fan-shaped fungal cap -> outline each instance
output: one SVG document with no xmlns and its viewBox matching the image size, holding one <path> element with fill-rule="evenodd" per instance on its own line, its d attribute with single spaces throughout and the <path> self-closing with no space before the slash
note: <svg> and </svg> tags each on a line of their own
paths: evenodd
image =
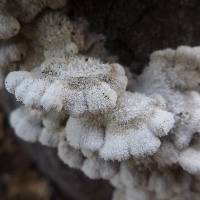
<svg viewBox="0 0 200 200">
<path fill-rule="evenodd" d="M 52 129 L 43 128 L 39 137 L 38 140 L 40 143 L 46 146 L 53 147 L 55 148 L 58 147 L 61 136 L 63 133 L 63 129 L 61 128 L 62 129 L 58 129 L 50 130 Z"/>
<path fill-rule="evenodd" d="M 15 92 L 15 90 L 18 85 L 24 80 L 30 78 L 31 78 L 31 74 L 29 72 L 23 71 L 14 71 L 10 73 L 9 73 L 7 77 L 6 78 L 5 82 L 5 86 L 8 92 L 12 93 L 13 95 Z"/>
<path fill-rule="evenodd" d="M 81 149 L 88 149 L 94 151 L 99 151 L 102 157 L 107 160 L 123 160 L 128 158 L 131 156 L 139 156 L 150 155 L 156 152 L 160 145 L 159 137 L 166 136 L 174 124 L 174 119 L 172 114 L 163 110 L 163 104 L 161 108 L 157 99 L 153 99 L 138 93 L 131 94 L 133 93 L 126 92 L 123 96 L 119 97 L 116 108 L 107 116 L 92 116 L 81 118 L 74 118 L 70 117 L 67 123 L 65 130 L 66 136 L 69 142 L 74 148 Z"/>
<path fill-rule="evenodd" d="M 125 185 L 124 186 L 124 188 L 121 187 L 120 189 L 125 192 L 126 198 L 126 200 L 130 200 L 134 199 L 141 200 L 147 200 L 150 195 L 149 196 L 149 191 L 147 190 L 146 185 L 144 186 L 148 180 L 147 178 L 147 174 L 145 170 L 139 171 L 135 165 L 132 159 L 128 161 L 124 162 L 123 161 L 120 167 L 119 177 L 120 177 L 121 184 Z"/>
<path fill-rule="evenodd" d="M 172 114 L 168 112 L 163 110 L 159 107 L 160 103 L 156 100 L 148 97 L 144 95 L 137 93 L 132 93 L 126 92 L 125 95 L 119 98 L 117 106 L 111 115 L 112 121 L 108 124 L 106 128 L 106 132 L 105 141 L 103 146 L 100 151 L 100 155 L 105 159 L 113 159 L 121 160 L 129 158 L 131 156 L 139 156 L 150 155 L 156 152 L 160 145 L 160 141 L 158 137 L 166 136 L 174 124 L 174 119 Z"/>
<path fill-rule="evenodd" d="M 52 115 L 48 117 L 49 113 L 44 113 L 37 111 L 39 110 L 28 109 L 23 106 L 19 108 L 12 112 L 10 119 L 11 126 L 14 128 L 16 135 L 23 139 L 24 140 L 30 142 L 39 142 L 44 145 L 47 146 L 53 147 L 57 147 L 62 136 L 64 132 L 63 126 L 62 125 L 58 126 L 59 121 L 58 117 L 53 118 Z M 52 124 L 50 126 L 50 120 L 52 120 Z"/>
<path fill-rule="evenodd" d="M 1 8 L 0 10 L 0 39 L 6 40 L 13 37 L 18 34 L 18 33 L 20 29 L 20 25 L 16 18 L 15 18 L 12 16 L 6 13 L 1 11 Z"/>
<path fill-rule="evenodd" d="M 181 152 L 179 159 L 179 162 L 182 168 L 192 174 L 196 175 L 200 175 L 200 158 L 199 160 L 200 155 L 200 151 L 193 148 L 189 148 Z"/>
<path fill-rule="evenodd" d="M 195 47 L 193 48 L 185 46 L 181 46 L 175 50 L 168 49 L 154 52 L 151 56 L 150 66 L 146 68 L 140 77 L 137 86 L 138 91 L 143 92 L 148 95 L 152 94 L 157 93 L 161 95 L 166 99 L 167 105 L 167 109 L 174 114 L 176 122 L 174 128 L 172 132 L 175 136 L 174 140 L 177 147 L 181 149 L 188 146 L 194 134 L 199 132 L 199 124 L 200 120 L 199 115 L 199 109 L 200 97 L 197 91 L 199 91 L 199 84 L 200 80 L 199 76 L 200 62 L 200 47 Z"/>
<path fill-rule="evenodd" d="M 29 22 L 34 19 L 37 15 L 37 14 L 41 12 L 44 6 L 42 0 L 13 0 L 12 4 L 10 7 L 11 10 L 20 21 L 25 22 Z M 19 9 L 16 9 L 17 8 Z"/>
<path fill-rule="evenodd" d="M 78 48 L 74 42 L 72 42 L 72 37 L 71 35 L 73 30 L 73 26 L 69 19 L 63 14 L 62 13 L 48 12 L 36 20 L 36 21 L 31 27 L 27 27 L 24 31 L 25 36 L 29 38 L 35 45 L 35 47 L 44 49 L 43 50 L 46 58 L 57 57 L 63 57 L 76 54 L 78 52 Z"/>
<path fill-rule="evenodd" d="M 109 180 L 111 185 L 116 188 L 121 190 L 125 190 L 125 188 L 126 188 L 121 179 L 121 178 L 120 174 L 121 176 L 120 172 L 120 170 L 118 173 Z"/>
<path fill-rule="evenodd" d="M 72 146 L 77 149 L 88 149 L 94 151 L 99 150 L 103 144 L 104 140 L 104 131 L 102 128 L 102 122 L 101 117 L 98 121 L 97 115 L 95 119 L 92 118 L 94 117 L 87 117 L 79 119 L 70 117 L 67 123 L 67 125 L 65 129 L 65 132 L 67 139 Z"/>
<path fill-rule="evenodd" d="M 25 57 L 27 48 L 26 44 L 23 42 L 15 42 L 11 40 L 12 41 L 6 41 L 0 42 L 0 67 L 3 68 L 7 67 L 9 65 L 13 65 L 15 63 L 20 61 Z"/>
<path fill-rule="evenodd" d="M 145 170 L 142 170 L 143 173 L 140 173 L 140 172 L 135 164 L 135 160 L 131 159 L 126 161 L 125 161 L 121 163 L 120 168 L 120 172 L 119 172 L 121 183 L 122 184 L 126 187 L 123 188 L 127 189 L 131 189 L 130 190 L 134 188 L 139 186 L 140 184 L 140 180 L 141 182 L 145 181 L 147 173 Z"/>
<path fill-rule="evenodd" d="M 169 166 L 173 164 L 176 164 L 178 161 L 179 155 L 179 151 L 173 143 L 167 140 L 164 140 L 158 151 L 154 154 L 154 158 L 160 167 L 161 166 L 167 166 L 165 165 Z"/>
<path fill-rule="evenodd" d="M 155 92 L 160 93 L 160 92 L 164 93 L 169 92 L 165 90 L 181 91 L 186 90 L 194 90 L 199 89 L 199 84 L 200 80 L 199 76 L 200 70 L 200 47 L 196 47 L 180 46 L 176 50 L 168 49 L 160 50 L 152 53 L 150 62 L 149 67 L 147 67 L 139 78 L 139 82 L 137 86 L 139 90 L 144 92 L 151 93 Z M 148 86 L 151 85 L 151 87 Z M 148 90 L 149 87 L 149 92 Z"/>
<path fill-rule="evenodd" d="M 106 161 L 105 161 L 102 159 L 95 157 L 91 158 L 88 158 L 84 160 L 83 165 L 81 169 L 89 178 L 94 179 L 100 179 L 98 178 L 108 179 L 108 180 L 114 176 L 117 172 L 118 171 L 118 167 L 117 163 Z"/>
<path fill-rule="evenodd" d="M 11 125 L 14 129 L 15 130 L 15 134 L 22 139 L 29 142 L 36 142 L 38 139 L 42 130 L 41 123 L 41 113 L 35 110 L 28 110 L 23 107 L 20 107 L 12 112 L 10 117 L 10 121 Z"/>
<path fill-rule="evenodd" d="M 64 138 L 60 140 L 58 147 L 58 155 L 61 160 L 70 167 L 78 169 L 80 169 L 83 163 L 83 157 L 80 151 L 76 149 L 75 149 L 69 145 L 67 141 Z"/>
<path fill-rule="evenodd" d="M 189 145 L 193 137 L 196 133 L 200 133 L 200 94 L 194 91 L 190 91 L 192 92 L 188 92 L 183 95 L 184 99 L 182 104 L 182 112 L 177 114 L 176 117 L 177 120 L 176 125 L 173 131 L 173 132 L 175 135 L 175 136 L 174 140 L 177 147 L 181 149 Z"/>
<path fill-rule="evenodd" d="M 60 141 L 63 140 L 64 134 L 64 125 L 66 124 L 67 116 L 63 113 L 51 112 L 47 112 L 49 113 L 44 113 L 43 116 L 42 120 L 43 128 L 39 138 L 38 141 L 42 144 L 46 146 L 55 147 L 53 148 L 58 147 Z"/>
<path fill-rule="evenodd" d="M 64 7 L 66 0 L 28 0 L 12 0 L 12 5 L 10 5 L 10 9 L 19 20 L 23 22 L 29 22 L 33 20 L 44 8 L 48 7 L 52 9 L 58 9 Z"/>
<path fill-rule="evenodd" d="M 153 134 L 147 127 L 141 127 L 137 130 L 124 128 L 117 127 L 114 129 L 115 125 L 111 126 L 109 126 L 106 132 L 105 142 L 100 152 L 101 157 L 102 157 L 107 160 L 119 160 L 119 161 L 123 160 L 128 159 L 131 155 L 137 157 L 154 154 L 156 152 L 160 145 L 160 140 L 156 137 Z"/>
<path fill-rule="evenodd" d="M 26 46 L 24 42 L 16 42 L 12 40 L 8 40 L 10 41 L 1 41 L 0 44 L 0 72 L 1 76 L 0 83 L 0 87 L 2 87 L 4 82 L 5 73 L 14 69 L 15 69 L 17 63 L 23 59 L 25 57 L 26 53 Z"/>
<path fill-rule="evenodd" d="M 175 56 L 175 68 L 178 78 L 178 80 L 174 80 L 174 81 L 178 81 L 176 85 L 180 87 L 180 88 L 187 89 L 191 90 L 199 88 L 200 78 L 200 47 L 195 47 L 181 46 L 177 48 Z"/>
<path fill-rule="evenodd" d="M 11 72 L 6 79 L 6 88 L 15 95 L 18 100 L 23 102 L 27 106 L 43 107 L 46 111 L 53 110 L 59 111 L 64 110 L 72 115 L 77 116 L 88 113 L 102 113 L 107 112 L 115 107 L 117 99 L 117 94 L 125 90 L 127 79 L 121 66 L 117 64 L 102 64 L 99 60 L 85 57 L 73 57 L 68 60 L 59 58 L 56 58 L 45 61 L 39 69 L 29 73 L 21 72 Z M 13 81 L 15 92 L 9 88 L 13 88 Z M 35 96 L 37 97 L 35 101 Z"/>
</svg>

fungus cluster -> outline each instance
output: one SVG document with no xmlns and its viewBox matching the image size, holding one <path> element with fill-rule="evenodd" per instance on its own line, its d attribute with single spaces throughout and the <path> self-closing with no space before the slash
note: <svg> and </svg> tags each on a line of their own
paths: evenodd
<svg viewBox="0 0 200 200">
<path fill-rule="evenodd" d="M 198 148 L 196 148 L 198 141 L 195 136 L 199 134 L 200 128 L 200 96 L 199 92 L 200 74 L 200 47 L 195 47 L 179 46 L 176 50 L 168 49 L 154 52 L 151 56 L 150 64 L 138 78 L 135 89 L 148 95 L 156 93 L 164 97 L 167 103 L 168 110 L 174 114 L 175 123 L 170 135 L 170 140 L 171 145 L 167 149 L 171 154 L 175 155 L 179 154 L 173 163 L 178 162 L 186 171 L 196 173 L 197 169 L 196 162 L 190 160 L 198 155 Z M 164 145 L 161 149 L 159 156 L 166 153 Z M 173 156 L 167 155 L 168 159 Z"/>
<path fill-rule="evenodd" d="M 149 65 L 144 70 L 141 75 L 135 78 L 126 66 L 120 65 L 116 57 L 111 55 L 104 47 L 105 38 L 101 35 L 90 32 L 86 21 L 82 19 L 71 20 L 64 12 L 65 0 L 56 1 L 52 0 L 14 0 L 12 6 L 8 0 L 0 2 L 0 54 L 1 80 L 3 81 L 4 73 L 8 73 L 4 83 L 8 92 L 13 94 L 16 100 L 24 104 L 10 114 L 10 123 L 18 137 L 29 142 L 38 142 L 46 146 L 56 148 L 60 159 L 69 166 L 80 170 L 92 179 L 102 178 L 108 180 L 114 187 L 113 200 L 145 200 L 198 199 L 200 191 L 196 187 L 200 182 L 197 177 L 200 173 L 200 164 L 199 160 L 200 152 L 199 146 L 200 116 L 200 97 L 199 93 L 200 75 L 200 48 L 183 46 L 179 47 L 175 50 L 167 49 L 154 52 L 151 56 Z M 46 7 L 53 9 L 62 9 L 58 11 L 41 11 Z M 12 12 L 14 4 L 18 9 Z M 177 177 L 177 171 L 181 175 Z"/>
</svg>

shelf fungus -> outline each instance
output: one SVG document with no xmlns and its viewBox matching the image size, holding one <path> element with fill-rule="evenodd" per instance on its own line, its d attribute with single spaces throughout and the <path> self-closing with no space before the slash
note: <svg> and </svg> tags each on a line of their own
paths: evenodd
<svg viewBox="0 0 200 200">
<path fill-rule="evenodd" d="M 198 175 L 199 177 L 200 173 L 200 163 L 199 159 L 200 153 L 200 149 L 198 148 L 188 147 L 190 148 L 188 148 L 184 150 L 180 153 L 180 156 L 178 160 L 180 165 L 184 170 L 189 172 L 190 173 L 194 175 Z"/>
<path fill-rule="evenodd" d="M 117 106 L 111 115 L 111 121 L 107 125 L 105 135 L 105 142 L 100 151 L 100 155 L 105 159 L 112 159 L 123 160 L 128 158 L 131 156 L 137 157 L 154 154 L 158 149 L 161 143 L 159 137 L 166 136 L 173 127 L 174 123 L 174 119 L 172 114 L 164 110 L 160 105 L 160 101 L 157 100 L 138 93 L 132 93 L 128 92 L 124 95 L 119 98 Z"/>
<path fill-rule="evenodd" d="M 20 24 L 17 20 L 17 19 L 10 15 L 6 13 L 2 13 L 0 9 L 0 39 L 2 40 L 6 40 L 11 38 L 18 34 L 18 33 L 20 30 Z"/>
<path fill-rule="evenodd" d="M 64 135 L 63 137 L 64 133 L 61 137 L 60 141 L 58 145 L 58 155 L 61 160 L 67 165 L 70 167 L 77 169 L 81 169 L 81 168 L 83 164 L 84 158 L 81 152 L 78 150 L 70 146 L 66 140 L 65 136 Z"/>
<path fill-rule="evenodd" d="M 0 40 L 6 40 L 11 38 L 17 35 L 19 32 L 21 28 L 21 26 L 17 19 L 13 16 L 6 10 L 8 10 L 6 4 L 6 0 L 1 0 L 0 5 Z"/>
<path fill-rule="evenodd" d="M 59 120 L 62 120 L 57 117 L 52 118 L 51 114 L 47 113 L 44 113 L 37 110 L 25 108 L 26 107 L 22 106 L 21 107 L 15 110 L 11 113 L 10 120 L 11 125 L 15 131 L 16 135 L 22 139 L 28 142 L 39 142 L 44 145 L 46 146 L 55 147 L 53 148 L 58 147 L 58 145 L 63 134 L 64 128 L 62 128 L 61 124 L 59 127 L 54 124 L 59 124 Z M 52 120 L 51 122 L 49 121 Z"/>
<path fill-rule="evenodd" d="M 78 53 L 78 47 L 73 41 L 73 37 L 72 32 L 77 33 L 74 29 L 72 21 L 70 21 L 68 17 L 63 13 L 47 12 L 39 18 L 38 19 L 34 21 L 34 23 L 30 25 L 26 25 L 22 32 L 23 35 L 33 43 L 33 47 L 38 51 L 39 51 L 43 52 L 45 57 L 47 58 L 56 57 L 63 57 L 76 54 Z M 48 26 L 45 25 L 48 24 Z"/>
<path fill-rule="evenodd" d="M 132 156 L 139 157 L 139 156 L 150 155 L 157 151 L 161 143 L 158 137 L 166 136 L 174 124 L 174 119 L 172 114 L 164 110 L 160 106 L 160 102 L 144 95 L 137 93 L 126 92 L 125 94 L 119 97 L 116 107 L 108 114 L 104 116 L 93 116 L 81 118 L 74 118 L 70 117 L 66 126 L 66 135 L 69 142 L 74 148 L 80 149 L 85 148 L 94 151 L 99 151 L 101 157 L 107 160 L 122 160 L 127 159 Z M 105 119 L 101 118 L 105 117 Z"/>
<path fill-rule="evenodd" d="M 11 126 L 12 126 L 14 130 L 16 135 L 20 138 L 26 141 L 30 142 L 34 142 L 38 141 L 40 135 L 42 130 L 42 126 L 41 121 L 42 119 L 41 112 L 39 112 L 35 110 L 28 110 L 24 107 L 23 106 L 18 108 L 11 113 L 10 120 Z"/>
<path fill-rule="evenodd" d="M 25 58 L 26 54 L 27 46 L 25 42 L 21 41 L 18 41 L 11 40 L 7 41 L 0 41 L 0 87 L 2 88 L 3 86 L 5 74 L 10 71 L 15 69 L 18 63 L 22 61 Z"/>
<path fill-rule="evenodd" d="M 102 118 L 95 117 L 95 119 L 92 115 L 91 117 L 77 118 L 70 117 L 67 123 L 65 130 L 65 132 L 67 139 L 72 146 L 77 149 L 87 149 L 92 151 L 96 151 L 100 149 L 102 146 L 104 142 L 104 131 Z"/>
<path fill-rule="evenodd" d="M 0 5 L 0 83 L 6 75 L 5 88 L 15 96 L 16 100 L 24 104 L 10 114 L 10 123 L 18 137 L 29 142 L 38 142 L 46 146 L 55 148 L 60 159 L 68 166 L 79 170 L 92 179 L 105 179 L 110 181 L 114 188 L 113 200 L 186 200 L 190 199 L 199 200 L 200 192 L 199 186 L 200 164 L 199 136 L 200 128 L 200 47 L 181 46 L 176 49 L 166 49 L 153 52 L 150 57 L 150 62 L 140 75 L 131 73 L 135 68 L 120 65 L 117 56 L 111 54 L 105 47 L 106 38 L 102 34 L 90 32 L 88 22 L 82 18 L 71 20 L 67 13 L 67 0 L 1 0 Z"/>
<path fill-rule="evenodd" d="M 199 93 L 200 73 L 200 47 L 192 47 L 182 46 L 174 50 L 170 49 L 162 50 L 154 52 L 151 56 L 151 60 L 149 65 L 138 79 L 137 83 L 135 85 L 135 89 L 148 95 L 157 93 L 164 97 L 166 101 L 168 110 L 174 114 L 176 122 L 172 132 L 175 136 L 174 142 L 178 148 L 182 149 L 189 145 L 192 139 L 194 134 L 198 133 L 200 129 L 199 125 L 200 119 L 199 115 L 200 97 Z"/>
<path fill-rule="evenodd" d="M 85 175 L 92 179 L 100 179 L 100 178 L 104 179 L 109 180 L 118 172 L 119 164 L 111 161 L 105 161 L 104 159 L 98 158 L 98 154 L 97 156 L 93 156 L 92 158 L 86 158 L 84 161 L 81 169 Z"/>
<path fill-rule="evenodd" d="M 23 102 L 26 106 L 39 108 L 41 107 L 46 111 L 54 110 L 59 112 L 63 110 L 70 114 L 70 115 L 77 116 L 83 115 L 87 113 L 92 113 L 94 114 L 107 112 L 116 106 L 117 96 L 125 90 L 127 81 L 123 68 L 118 64 L 105 64 L 100 62 L 99 60 L 81 56 L 66 58 L 54 58 L 46 60 L 40 67 L 30 72 L 20 71 L 11 72 L 7 77 L 5 83 L 7 90 L 15 95 L 17 100 Z"/>
</svg>

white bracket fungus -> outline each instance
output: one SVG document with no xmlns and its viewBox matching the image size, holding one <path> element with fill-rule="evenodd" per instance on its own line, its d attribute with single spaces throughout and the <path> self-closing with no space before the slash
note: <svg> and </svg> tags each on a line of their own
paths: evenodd
<svg viewBox="0 0 200 200">
<path fill-rule="evenodd" d="M 78 52 L 78 48 L 76 44 L 74 43 L 72 38 L 73 26 L 72 22 L 70 21 L 68 17 L 61 13 L 47 12 L 35 21 L 33 25 L 29 26 L 27 25 L 23 31 L 23 35 L 33 42 L 34 47 L 38 49 L 38 51 L 41 47 L 44 52 L 44 56 L 47 58 L 56 57 L 64 57 L 64 56 L 76 54 Z"/>
<path fill-rule="evenodd" d="M 102 146 L 104 142 L 104 130 L 103 126 L 102 119 L 97 117 L 92 117 L 76 118 L 70 117 L 67 123 L 65 130 L 65 132 L 67 139 L 72 146 L 77 149 L 87 149 L 92 151 L 96 151 L 100 149 Z"/>
<path fill-rule="evenodd" d="M 147 155 L 151 155 L 156 152 L 160 145 L 159 137 L 166 136 L 172 127 L 173 127 L 174 123 L 173 115 L 169 112 L 165 111 L 158 105 L 161 103 L 154 99 L 150 98 L 138 93 L 125 93 L 125 95 L 120 97 L 118 101 L 118 104 L 111 116 L 112 120 L 107 126 L 106 130 L 105 143 L 101 149 L 100 154 L 103 158 L 108 159 L 116 159 L 121 160 L 129 158 L 131 155 L 136 157 L 141 156 Z"/>
<path fill-rule="evenodd" d="M 174 122 L 173 115 L 159 107 L 160 103 L 154 99 L 150 98 L 138 93 L 132 93 L 126 92 L 123 96 L 119 97 L 116 108 L 109 114 L 105 116 L 105 120 L 101 119 L 104 116 L 94 118 L 94 115 L 89 118 L 74 118 L 70 117 L 67 123 L 66 130 L 66 135 L 69 142 L 73 147 L 79 149 L 83 148 L 95 151 L 99 151 L 102 157 L 107 160 L 123 160 L 128 158 L 131 156 L 139 156 L 150 155 L 156 152 L 160 145 L 159 137 L 166 136 L 173 126 Z"/>
<path fill-rule="evenodd" d="M 100 178 L 109 180 L 110 179 L 118 172 L 118 167 L 117 163 L 109 161 L 106 161 L 97 157 L 93 156 L 95 157 L 85 159 L 83 163 L 83 165 L 81 169 L 89 178 L 94 179 L 98 179 Z"/>
<path fill-rule="evenodd" d="M 28 110 L 22 106 L 11 113 L 10 120 L 11 125 L 14 129 L 15 130 L 15 134 L 22 139 L 29 142 L 37 142 L 40 135 L 42 130 L 41 121 L 41 113 L 36 110 Z"/>
<path fill-rule="evenodd" d="M 65 138 L 63 137 L 60 141 L 58 145 L 58 155 L 61 160 L 70 167 L 77 169 L 81 169 L 83 162 L 84 159 L 82 154 L 79 150 L 75 149 L 69 145 Z"/>
<path fill-rule="evenodd" d="M 44 145 L 57 148 L 59 158 L 69 166 L 80 170 L 92 179 L 108 179 L 115 188 L 113 200 L 168 200 L 174 199 L 178 200 L 199 199 L 200 167 L 199 156 L 200 158 L 199 144 L 200 120 L 200 47 L 194 47 L 180 46 L 176 50 L 166 49 L 152 53 L 149 65 L 137 79 L 124 67 L 117 63 L 118 58 L 109 54 L 105 47 L 105 36 L 89 32 L 88 23 L 82 19 L 71 21 L 63 11 L 54 12 L 46 11 L 38 15 L 44 8 L 59 9 L 65 5 L 66 0 L 13 0 L 12 4 L 6 0 L 1 0 L 0 5 L 0 73 L 3 80 L 3 75 L 17 66 L 20 71 L 13 71 L 8 74 L 5 83 L 6 89 L 15 96 L 18 101 L 22 102 L 25 106 L 20 107 L 11 113 L 10 122 L 15 131 L 16 135 L 26 141 L 33 142 L 39 142 Z M 126 73 L 129 80 L 128 88 L 134 93 L 126 91 L 127 83 Z M 27 46 L 22 40 L 26 41 Z"/>
<path fill-rule="evenodd" d="M 26 108 L 22 106 L 11 113 L 10 120 L 11 125 L 14 129 L 17 136 L 26 141 L 31 142 L 39 142 L 44 145 L 47 146 L 53 147 L 57 147 L 63 134 L 64 129 L 62 127 L 60 122 L 67 118 L 61 118 L 54 116 L 54 118 L 51 114 L 47 113 L 43 113 L 37 110 L 29 109 Z M 57 125 L 60 124 L 60 126 Z"/>
<path fill-rule="evenodd" d="M 10 15 L 6 13 L 3 13 L 0 8 L 0 40 L 6 40 L 11 38 L 18 34 L 18 31 L 19 33 L 21 27 L 18 21 L 17 20 L 17 19 Z"/>
<path fill-rule="evenodd" d="M 17 35 L 19 32 L 21 28 L 20 24 L 16 18 L 9 13 L 7 11 L 7 0 L 1 0 L 0 5 L 0 40 L 6 40 L 11 38 Z"/>
<path fill-rule="evenodd" d="M 200 75 L 200 47 L 195 47 L 193 48 L 185 46 L 181 46 L 176 50 L 168 49 L 154 52 L 151 56 L 151 59 L 149 67 L 147 67 L 139 78 L 137 83 L 135 87 L 138 91 L 143 92 L 148 95 L 152 94 L 157 93 L 161 95 L 165 98 L 167 105 L 168 110 L 173 113 L 174 113 L 176 121 L 175 126 L 173 130 L 175 137 L 175 142 L 177 147 L 181 149 L 189 145 L 192 138 L 195 133 L 199 132 L 199 128 L 200 120 L 199 113 L 200 97 L 198 91 L 199 91 Z"/>
<path fill-rule="evenodd" d="M 118 94 L 124 91 L 126 87 L 127 81 L 123 68 L 118 64 L 105 64 L 100 62 L 99 60 L 85 57 L 73 57 L 68 59 L 60 58 L 54 58 L 44 62 L 41 67 L 31 72 L 25 72 L 21 71 L 17 72 L 11 72 L 7 77 L 5 83 L 7 90 L 15 95 L 18 100 L 23 102 L 27 106 L 39 108 L 42 107 L 47 111 L 54 110 L 59 111 L 63 110 L 72 115 L 77 116 L 89 113 L 103 113 L 114 108 L 116 104 Z"/>
<path fill-rule="evenodd" d="M 3 85 L 5 73 L 14 69 L 16 69 L 15 68 L 17 64 L 18 63 L 23 60 L 26 55 L 27 46 L 26 45 L 24 42 L 19 42 L 10 40 L 8 41 L 1 41 L 0 44 L 0 86 L 2 87 Z"/>
</svg>

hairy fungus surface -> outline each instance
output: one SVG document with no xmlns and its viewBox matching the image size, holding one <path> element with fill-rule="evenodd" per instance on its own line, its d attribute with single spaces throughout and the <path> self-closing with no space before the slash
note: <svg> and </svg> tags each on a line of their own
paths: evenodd
<svg viewBox="0 0 200 200">
<path fill-rule="evenodd" d="M 91 157 L 93 158 L 88 158 L 84 160 L 83 165 L 81 169 L 89 178 L 94 179 L 98 179 L 100 178 L 109 180 L 110 179 L 118 172 L 118 167 L 117 163 L 112 162 L 108 162 L 102 159 L 95 157 Z"/>
<path fill-rule="evenodd" d="M 57 149 L 58 157 L 69 166 L 80 170 L 91 179 L 105 179 L 110 181 L 114 188 L 113 200 L 199 200 L 200 173 L 199 150 L 200 113 L 200 47 L 181 46 L 176 49 L 166 49 L 153 52 L 150 57 L 150 63 L 139 76 L 135 75 L 125 66 L 120 65 L 116 56 L 111 55 L 105 47 L 105 35 L 90 32 L 88 22 L 83 18 L 71 20 L 66 13 L 66 0 L 12 0 L 1 0 L 0 5 L 0 82 L 4 80 L 4 75 L 10 72 L 6 77 L 5 84 L 7 91 L 13 94 L 24 105 L 13 111 L 10 116 L 10 123 L 18 137 L 29 142 L 37 142 Z M 45 7 L 50 9 L 44 11 Z"/>
<path fill-rule="evenodd" d="M 41 121 L 41 113 L 35 110 L 28 110 L 22 106 L 11 113 L 10 120 L 11 125 L 15 131 L 15 134 L 22 139 L 29 142 L 36 142 L 38 139 L 40 135 L 42 130 Z"/>
<path fill-rule="evenodd" d="M 25 58 L 26 54 L 27 46 L 25 42 L 21 41 L 16 41 L 11 40 L 7 41 L 0 41 L 0 86 L 2 89 L 3 85 L 4 79 L 6 72 L 8 72 L 16 68 L 16 65 Z"/>
<path fill-rule="evenodd" d="M 174 113 L 176 122 L 174 127 L 173 132 L 175 136 L 175 142 L 177 147 L 181 149 L 188 146 L 194 134 L 199 132 L 199 124 L 200 120 L 199 115 L 199 84 L 200 80 L 199 71 L 199 66 L 200 61 L 199 57 L 200 47 L 192 47 L 182 46 L 177 48 L 177 50 L 167 49 L 154 52 L 151 56 L 151 60 L 149 65 L 138 79 L 138 83 L 136 85 L 136 89 L 148 95 L 156 93 L 161 95 L 165 98 L 167 105 L 168 110 Z"/>
<path fill-rule="evenodd" d="M 68 144 L 69 143 L 65 141 L 67 140 L 63 138 L 64 139 L 60 140 L 58 147 L 58 155 L 61 160 L 70 167 L 77 169 L 81 169 L 83 162 L 84 159 L 82 153 L 78 150 L 72 147 Z"/>
<path fill-rule="evenodd" d="M 127 93 L 119 98 L 117 107 L 111 115 L 111 122 L 107 126 L 106 130 L 105 143 L 100 151 L 100 155 L 106 159 L 116 159 L 121 160 L 126 159 L 132 156 L 138 157 L 139 156 L 150 155 L 156 152 L 160 145 L 159 137 L 167 135 L 170 130 L 173 126 L 174 122 L 173 115 L 159 107 L 159 102 L 153 99 L 141 94 L 137 93 Z"/>
<path fill-rule="evenodd" d="M 17 21 L 18 20 L 9 14 L 4 12 L 3 13 L 0 7 L 0 39 L 2 40 L 6 40 L 11 38 L 18 34 L 18 33 L 20 30 L 20 23 Z"/>
<path fill-rule="evenodd" d="M 31 72 L 26 72 L 22 71 L 16 72 L 11 72 L 6 79 L 6 86 L 7 90 L 15 95 L 18 101 L 23 102 L 27 106 L 39 108 L 40 107 L 47 111 L 54 110 L 59 111 L 64 110 L 68 113 L 75 116 L 87 113 L 103 113 L 115 107 L 117 99 L 117 95 L 125 89 L 127 81 L 122 67 L 117 64 L 105 64 L 100 62 L 99 60 L 85 57 L 75 57 L 71 58 L 53 58 L 44 62 L 41 67 L 36 69 Z"/>
<path fill-rule="evenodd" d="M 190 173 L 195 175 L 199 175 L 200 173 L 200 160 L 199 162 L 200 150 L 198 149 L 193 148 L 189 148 L 187 149 L 182 151 L 179 158 L 179 162 L 182 168 Z"/>
<path fill-rule="evenodd" d="M 63 13 L 48 12 L 41 16 L 43 17 L 37 19 L 34 23 L 32 27 L 27 25 L 24 29 L 23 33 L 29 40 L 33 42 L 33 46 L 39 51 L 41 48 L 44 52 L 44 56 L 48 58 L 55 57 L 63 57 L 68 55 L 72 55 L 78 52 L 78 48 L 77 46 L 73 41 L 72 35 L 73 29 L 73 25 L 72 23 L 67 16 Z M 48 24 L 48 26 L 45 25 Z"/>
<path fill-rule="evenodd" d="M 44 145 L 47 146 L 54 147 L 58 147 L 58 145 L 63 134 L 63 129 L 61 125 L 57 126 L 56 127 L 56 123 L 58 125 L 61 119 L 57 117 L 52 118 L 50 114 L 48 113 L 44 113 L 37 110 L 32 109 L 28 109 L 23 106 L 11 112 L 11 114 L 10 121 L 11 125 L 15 131 L 16 135 L 22 139 L 29 142 L 39 142 Z"/>
<path fill-rule="evenodd" d="M 94 118 L 95 117 L 83 118 L 69 118 L 66 128 L 66 135 L 69 142 L 75 148 L 79 149 L 83 148 L 99 152 L 102 157 L 107 160 L 123 160 L 128 158 L 131 156 L 139 156 L 150 155 L 156 152 L 160 145 L 159 137 L 167 135 L 174 123 L 173 115 L 159 107 L 160 102 L 154 99 L 150 98 L 138 93 L 134 93 L 126 92 L 123 96 L 119 97 L 117 104 L 114 110 L 105 116 L 105 119 L 101 116 Z"/>
</svg>

